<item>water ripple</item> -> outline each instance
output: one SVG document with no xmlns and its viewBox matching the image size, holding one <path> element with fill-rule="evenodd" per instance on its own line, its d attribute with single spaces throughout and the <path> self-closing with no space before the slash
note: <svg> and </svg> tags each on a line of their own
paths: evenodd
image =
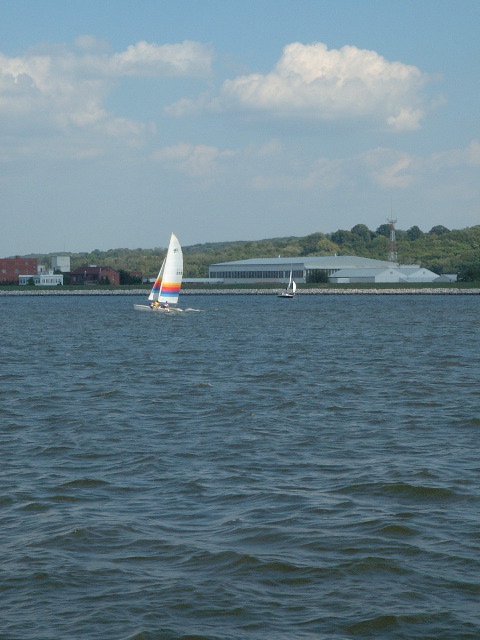
<svg viewBox="0 0 480 640">
<path fill-rule="evenodd" d="M 0 637 L 10 640 L 64 638 L 98 640 L 344 640 L 351 638 L 473 640 L 480 637 L 479 589 L 480 493 L 479 437 L 478 296 L 337 296 L 306 296 L 288 307 L 269 296 L 250 297 L 246 306 L 242 296 L 190 298 L 192 307 L 205 310 L 168 319 L 135 313 L 129 297 L 79 297 L 4 298 L 0 312 L 4 333 L 0 443 L 2 452 L 0 509 L 2 626 Z M 25 351 L 21 336 L 42 335 Z"/>
</svg>

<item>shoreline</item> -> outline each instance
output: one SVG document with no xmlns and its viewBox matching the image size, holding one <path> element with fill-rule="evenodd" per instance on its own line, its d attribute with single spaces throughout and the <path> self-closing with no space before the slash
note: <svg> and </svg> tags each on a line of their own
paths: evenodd
<svg viewBox="0 0 480 640">
<path fill-rule="evenodd" d="M 382 289 L 303 289 L 297 290 L 297 296 L 310 295 L 480 295 L 480 288 L 455 288 L 428 288 Z M 117 289 L 113 290 L 102 289 L 98 290 L 90 289 L 58 290 L 48 289 L 46 290 L 33 290 L 23 291 L 17 290 L 9 291 L 0 289 L 0 296 L 17 296 L 21 297 L 30 296 L 147 296 L 149 291 L 142 289 Z M 182 297 L 190 295 L 262 295 L 277 296 L 283 289 L 252 289 L 184 289 L 181 293 Z"/>
</svg>

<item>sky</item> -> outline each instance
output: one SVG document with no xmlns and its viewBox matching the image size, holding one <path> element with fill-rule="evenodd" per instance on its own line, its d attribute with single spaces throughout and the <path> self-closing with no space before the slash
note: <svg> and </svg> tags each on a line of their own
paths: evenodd
<svg viewBox="0 0 480 640">
<path fill-rule="evenodd" d="M 41 253 L 72 253 L 119 248 L 164 248 L 173 231 L 185 247 L 196 243 L 262 239 L 323 233 L 365 224 L 373 231 L 393 217 L 399 230 L 417 226 L 426 232 L 436 225 L 459 229 L 480 224 L 480 0 L 83 0 L 0 0 L 0 257 Z"/>
</svg>

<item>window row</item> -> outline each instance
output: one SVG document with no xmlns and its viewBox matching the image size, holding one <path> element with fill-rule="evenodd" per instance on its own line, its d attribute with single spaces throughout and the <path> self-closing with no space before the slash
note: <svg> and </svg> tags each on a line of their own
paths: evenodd
<svg viewBox="0 0 480 640">
<path fill-rule="evenodd" d="M 282 279 L 289 278 L 290 274 L 290 271 L 212 271 L 210 274 L 210 278 L 237 279 Z M 303 278 L 303 270 L 297 270 L 292 272 L 293 278 Z"/>
</svg>

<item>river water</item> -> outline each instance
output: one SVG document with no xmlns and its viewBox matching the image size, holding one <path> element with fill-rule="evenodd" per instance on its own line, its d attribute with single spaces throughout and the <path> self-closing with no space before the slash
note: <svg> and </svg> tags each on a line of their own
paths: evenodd
<svg viewBox="0 0 480 640">
<path fill-rule="evenodd" d="M 167 315 L 133 311 L 134 296 L 3 297 L 0 301 L 2 348 L 0 420 L 0 640 L 345 640 L 349 639 L 414 640 L 479 640 L 480 631 L 480 296 L 300 296 L 290 301 L 273 296 L 188 296 L 181 303 L 198 311 Z"/>
</svg>

